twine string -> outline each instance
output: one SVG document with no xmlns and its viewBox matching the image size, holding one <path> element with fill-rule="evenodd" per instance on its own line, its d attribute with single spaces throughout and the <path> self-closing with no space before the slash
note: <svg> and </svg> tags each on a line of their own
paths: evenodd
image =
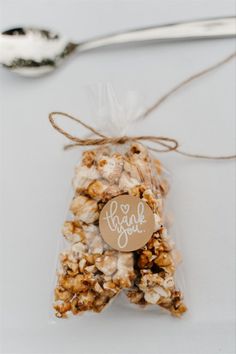
<svg viewBox="0 0 236 354">
<path fill-rule="evenodd" d="M 175 86 L 162 96 L 155 102 L 145 111 L 138 117 L 137 116 L 137 120 L 143 119 L 149 115 L 155 110 L 159 108 L 160 105 L 164 103 L 167 99 L 182 88 L 193 81 L 217 69 L 226 64 L 236 57 L 236 51 L 228 56 L 216 63 L 192 75 L 185 79 Z"/>
<path fill-rule="evenodd" d="M 138 141 L 148 141 L 159 147 L 157 148 L 149 147 L 151 150 L 159 152 L 169 152 L 173 151 L 184 156 L 188 157 L 204 159 L 223 160 L 235 159 L 236 155 L 216 156 L 193 154 L 179 149 L 179 144 L 176 139 L 162 136 L 132 136 L 110 137 L 103 134 L 93 127 L 87 124 L 80 119 L 63 112 L 51 112 L 49 115 L 49 120 L 54 129 L 71 141 L 71 143 L 65 146 L 65 150 L 77 146 L 85 146 L 115 144 L 123 144 L 127 142 Z M 149 115 L 171 96 L 183 87 L 198 78 L 224 65 L 234 58 L 236 57 L 236 51 L 222 60 L 211 66 L 193 75 L 182 81 L 170 90 L 160 98 L 136 119 L 138 120 L 146 118 Z M 72 135 L 58 125 L 55 120 L 56 115 L 64 118 L 69 119 L 84 127 L 96 136 L 95 138 L 82 138 Z"/>
</svg>

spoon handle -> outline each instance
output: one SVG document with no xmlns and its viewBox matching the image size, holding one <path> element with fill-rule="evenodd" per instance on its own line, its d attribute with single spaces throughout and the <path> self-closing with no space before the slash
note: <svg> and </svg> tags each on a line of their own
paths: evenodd
<svg viewBox="0 0 236 354">
<path fill-rule="evenodd" d="M 220 38 L 235 37 L 236 35 L 236 17 L 225 17 L 223 18 L 218 18 L 177 23 L 160 26 L 156 26 L 133 30 L 127 32 L 115 33 L 114 34 L 89 40 L 78 44 L 78 51 L 84 51 L 91 50 L 96 48 L 127 43 L 132 43 L 150 41 L 181 41 L 185 40 L 208 39 Z"/>
</svg>

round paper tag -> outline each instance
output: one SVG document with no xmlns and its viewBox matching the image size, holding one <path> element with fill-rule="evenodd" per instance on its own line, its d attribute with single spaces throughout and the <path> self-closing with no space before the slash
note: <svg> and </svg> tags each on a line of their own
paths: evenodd
<svg viewBox="0 0 236 354">
<path fill-rule="evenodd" d="M 124 252 L 134 251 L 145 245 L 151 237 L 154 231 L 154 216 L 150 207 L 143 201 L 137 197 L 126 195 L 120 195 L 110 200 L 103 208 L 100 214 L 99 221 L 99 226 L 101 234 L 105 242 L 115 249 Z"/>
</svg>

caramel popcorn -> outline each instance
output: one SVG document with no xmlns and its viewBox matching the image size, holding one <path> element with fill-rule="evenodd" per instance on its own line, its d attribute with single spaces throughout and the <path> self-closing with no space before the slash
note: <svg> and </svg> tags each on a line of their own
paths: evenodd
<svg viewBox="0 0 236 354">
<path fill-rule="evenodd" d="M 115 297 L 123 290 L 131 303 L 144 306 L 149 304 L 158 305 L 167 310 L 174 316 L 181 316 L 187 309 L 183 302 L 183 295 L 177 288 L 175 282 L 175 271 L 181 257 L 169 236 L 163 220 L 163 203 L 168 190 L 168 185 L 163 175 L 163 169 L 160 162 L 151 158 L 147 148 L 136 142 L 129 145 L 124 153 L 114 153 L 110 147 L 104 147 L 84 152 L 81 164 L 76 167 L 73 181 L 74 197 L 71 203 L 69 219 L 65 221 L 62 231 L 67 245 L 60 255 L 60 266 L 58 270 L 58 278 L 55 290 L 55 300 L 54 307 L 57 317 L 63 318 L 70 314 L 79 314 L 86 311 L 100 312 Z M 101 211 L 106 203 L 114 197 L 125 194 L 138 197 L 150 207 L 153 213 L 155 226 L 153 234 L 147 243 L 140 249 L 130 252 L 121 252 L 111 248 L 103 239 L 100 233 L 98 222 Z"/>
</svg>

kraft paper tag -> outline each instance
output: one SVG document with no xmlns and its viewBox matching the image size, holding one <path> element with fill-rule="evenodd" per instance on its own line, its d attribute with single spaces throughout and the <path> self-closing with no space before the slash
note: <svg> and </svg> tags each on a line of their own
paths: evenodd
<svg viewBox="0 0 236 354">
<path fill-rule="evenodd" d="M 150 239 L 154 231 L 154 216 L 152 211 L 148 204 L 137 197 L 126 195 L 120 195 L 110 200 L 103 208 L 100 214 L 99 221 L 99 226 L 101 234 L 105 242 L 111 246 L 114 249 L 124 252 L 128 252 L 136 250 L 144 246 Z"/>
</svg>

